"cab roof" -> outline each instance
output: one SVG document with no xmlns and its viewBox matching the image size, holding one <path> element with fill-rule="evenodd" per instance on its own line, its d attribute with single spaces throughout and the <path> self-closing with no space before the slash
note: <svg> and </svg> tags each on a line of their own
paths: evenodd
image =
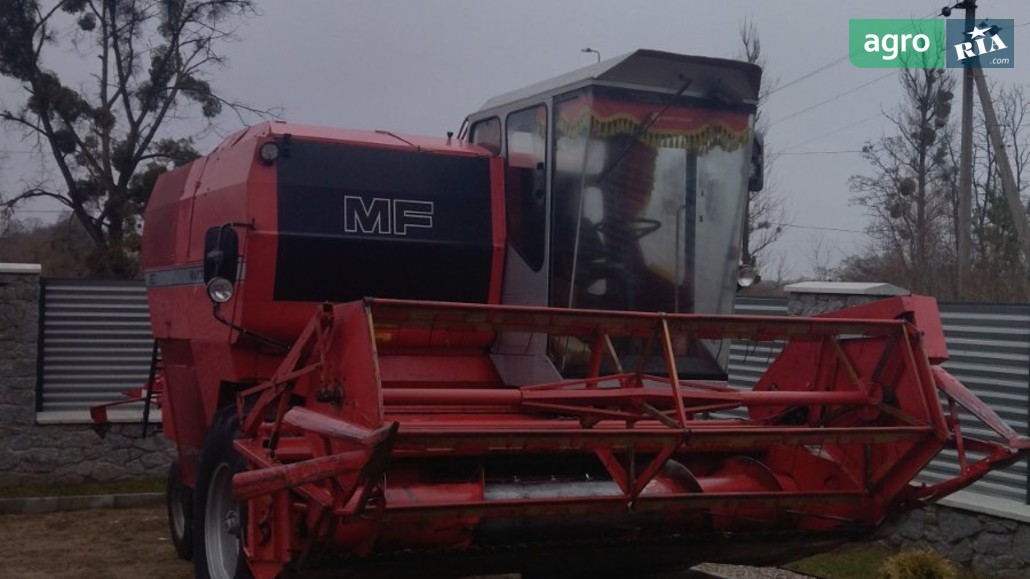
<svg viewBox="0 0 1030 579">
<path fill-rule="evenodd" d="M 687 94 L 706 94 L 717 85 L 740 97 L 742 104 L 757 105 L 762 70 L 759 66 L 740 61 L 708 57 L 685 55 L 653 50 L 641 49 L 630 53 L 609 59 L 488 99 L 475 115 L 495 109 L 503 108 L 522 101 L 536 100 L 568 91 L 590 84 L 600 84 L 676 92 L 683 83 L 683 77 L 692 80 Z"/>
</svg>

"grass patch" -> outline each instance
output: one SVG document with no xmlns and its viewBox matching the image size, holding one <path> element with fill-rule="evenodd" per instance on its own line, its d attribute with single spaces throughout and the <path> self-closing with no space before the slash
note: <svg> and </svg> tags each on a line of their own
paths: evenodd
<svg viewBox="0 0 1030 579">
<path fill-rule="evenodd" d="M 0 488 L 0 498 L 19 498 L 65 496 L 120 494 L 165 493 L 165 478 L 146 478 L 144 479 L 133 479 L 100 483 L 102 482 L 61 485 L 28 485 Z"/>
<path fill-rule="evenodd" d="M 785 565 L 787 569 L 800 573 L 812 575 L 829 579 L 868 579 L 877 577 L 879 569 L 885 559 L 892 554 L 888 549 L 875 545 L 861 544 L 845 546 L 830 552 L 820 554 Z"/>
<path fill-rule="evenodd" d="M 827 579 L 871 579 L 879 577 L 879 570 L 885 560 L 895 552 L 884 547 L 872 544 L 847 545 L 830 552 L 817 555 L 785 565 L 786 569 Z M 983 577 L 963 568 L 958 567 L 957 579 L 984 579 Z"/>
</svg>

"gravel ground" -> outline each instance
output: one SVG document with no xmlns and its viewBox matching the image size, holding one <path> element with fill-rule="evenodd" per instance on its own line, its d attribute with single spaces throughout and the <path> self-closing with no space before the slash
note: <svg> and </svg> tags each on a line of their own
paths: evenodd
<svg viewBox="0 0 1030 579">
<path fill-rule="evenodd" d="M 4 545 L 4 555 L 0 559 L 0 577 L 10 579 L 189 579 L 193 577 L 192 566 L 178 558 L 170 542 L 165 507 L 161 505 L 135 508 L 61 512 L 42 515 L 0 515 L 0 544 Z"/>
<path fill-rule="evenodd" d="M 193 565 L 178 559 L 170 542 L 165 507 L 161 505 L 143 507 L 62 512 L 39 515 L 0 515 L 0 544 L 4 545 L 4 556 L 0 558 L 0 579 L 189 579 L 193 577 Z M 699 571 L 733 579 L 805 579 L 806 576 L 778 569 L 706 564 L 698 567 Z M 699 574 L 689 573 L 673 579 L 691 579 Z"/>
<path fill-rule="evenodd" d="M 734 579 L 811 579 L 811 576 L 799 574 L 794 572 L 782 569 L 767 567 L 762 568 L 733 565 L 715 564 L 703 564 L 694 568 L 697 570 Z"/>
</svg>

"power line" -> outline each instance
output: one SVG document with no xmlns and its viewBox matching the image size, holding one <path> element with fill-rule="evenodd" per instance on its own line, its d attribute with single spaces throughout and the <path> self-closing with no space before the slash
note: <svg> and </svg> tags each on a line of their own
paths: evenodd
<svg viewBox="0 0 1030 579">
<path fill-rule="evenodd" d="M 800 229 L 829 231 L 849 233 L 860 234 L 866 234 L 866 231 L 840 228 L 825 227 L 819 226 L 803 225 L 784 223 L 768 222 L 772 225 L 780 227 L 784 227 Z"/>
<path fill-rule="evenodd" d="M 837 65 L 849 59 L 850 52 L 801 76 L 792 80 L 785 84 L 770 90 L 763 96 L 767 98 L 780 91 L 795 85 Z M 925 20 L 940 14 L 939 10 L 935 10 L 916 20 L 917 21 Z M 1030 23 L 1028 22 L 1014 27 L 1024 26 Z"/>
<path fill-rule="evenodd" d="M 858 91 L 895 75 L 897 73 L 892 70 L 886 74 L 877 77 L 860 85 L 856 86 L 810 106 L 782 118 L 773 121 L 769 123 L 768 128 L 777 124 L 791 119 L 804 114 L 831 102 L 852 94 Z"/>
<path fill-rule="evenodd" d="M 893 75 L 892 71 L 860 85 L 791 114 L 786 117 L 772 121 L 767 127 L 771 127 L 776 124 L 796 117 L 872 85 Z M 777 153 L 772 153 L 771 156 L 798 154 L 817 154 L 816 152 L 789 153 L 788 151 L 867 122 L 880 117 L 882 114 L 876 114 L 827 132 L 797 144 L 788 147 Z M 785 85 L 769 92 L 767 96 L 782 89 L 802 81 L 845 60 L 848 56 L 845 55 Z M 1030 25 L 1030 21 L 1012 27 L 1017 28 Z M 918 20 L 924 20 L 937 14 L 936 11 Z M 828 152 L 819 152 L 818 154 L 830 154 Z"/>
<path fill-rule="evenodd" d="M 767 98 L 780 91 L 797 84 L 844 61 L 849 58 L 849 54 L 844 55 L 844 56 L 822 66 L 799 77 L 783 85 L 781 85 L 767 92 L 764 96 Z"/>
<path fill-rule="evenodd" d="M 57 210 L 59 209 L 43 210 L 36 210 L 15 208 L 12 211 L 15 213 L 21 213 L 44 214 L 51 214 L 70 213 L 72 209 Z"/>
<path fill-rule="evenodd" d="M 770 155 L 773 156 L 784 154 L 788 151 L 822 139 L 823 138 L 836 134 L 859 125 L 881 117 L 882 113 L 877 114 L 864 118 L 841 127 L 836 128 L 796 144 L 788 146 L 779 152 L 775 152 Z"/>
<path fill-rule="evenodd" d="M 862 149 L 858 148 L 850 148 L 843 150 L 800 150 L 792 152 L 782 152 L 778 155 L 838 155 L 853 154 L 853 152 L 862 152 Z"/>
</svg>

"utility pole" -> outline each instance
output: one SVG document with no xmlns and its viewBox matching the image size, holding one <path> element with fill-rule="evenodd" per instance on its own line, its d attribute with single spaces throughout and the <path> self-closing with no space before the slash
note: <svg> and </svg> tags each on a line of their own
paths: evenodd
<svg viewBox="0 0 1030 579">
<path fill-rule="evenodd" d="M 957 240 L 957 271 L 956 288 L 959 299 L 963 294 L 968 276 L 970 261 L 971 229 L 972 167 L 973 94 L 973 69 L 979 66 L 979 59 L 975 57 L 963 69 L 961 128 L 959 189 L 959 206 Z M 971 32 L 975 26 L 975 16 L 976 4 L 975 0 L 964 0 L 954 6 L 965 10 L 965 33 Z"/>
<path fill-rule="evenodd" d="M 990 140 L 994 150 L 1003 189 L 1008 202 L 1013 222 L 1018 238 L 1026 256 L 1030 259 L 1030 241 L 1026 217 L 1026 212 L 1021 200 L 1005 144 L 1002 139 L 1000 128 L 983 70 L 978 67 L 973 69 L 974 77 L 988 130 Z"/>
<path fill-rule="evenodd" d="M 1013 223 L 1025 257 L 1030 261 L 1030 229 L 1014 176 L 984 73 L 977 56 L 971 58 L 963 70 L 959 189 L 959 203 L 957 251 L 958 255 L 956 289 L 961 298 L 970 267 L 972 175 L 972 133 L 973 87 L 975 83 L 985 118 L 990 142 L 994 151 L 1003 190 L 1008 203 Z M 968 34 L 975 28 L 976 0 L 963 0 L 953 7 L 966 10 L 964 31 Z M 950 15 L 950 7 L 941 11 L 944 16 Z"/>
</svg>

